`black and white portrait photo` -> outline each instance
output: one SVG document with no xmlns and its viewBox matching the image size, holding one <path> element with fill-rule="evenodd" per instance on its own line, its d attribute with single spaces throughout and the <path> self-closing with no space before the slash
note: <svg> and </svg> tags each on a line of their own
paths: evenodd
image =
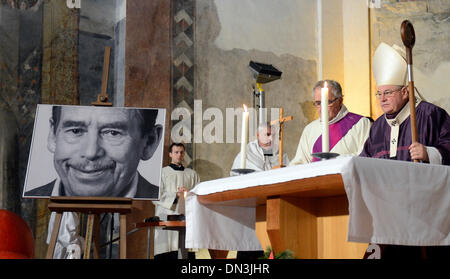
<svg viewBox="0 0 450 279">
<path fill-rule="evenodd" d="M 24 188 L 23 197 L 28 198 L 42 198 L 54 196 L 126 197 L 136 199 L 145 199 L 154 200 L 159 199 L 159 190 L 162 164 L 164 132 L 165 109 L 81 106 L 38 105 L 36 115 Z"/>
</svg>

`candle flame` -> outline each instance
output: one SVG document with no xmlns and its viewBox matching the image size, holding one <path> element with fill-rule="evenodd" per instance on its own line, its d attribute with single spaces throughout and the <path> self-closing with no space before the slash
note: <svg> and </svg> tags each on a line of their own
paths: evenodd
<svg viewBox="0 0 450 279">
<path fill-rule="evenodd" d="M 184 193 L 184 197 L 186 200 L 187 195 L 187 191 L 185 191 Z"/>
<path fill-rule="evenodd" d="M 244 112 L 247 112 L 247 107 L 244 103 L 243 108 L 244 106 Z"/>
</svg>

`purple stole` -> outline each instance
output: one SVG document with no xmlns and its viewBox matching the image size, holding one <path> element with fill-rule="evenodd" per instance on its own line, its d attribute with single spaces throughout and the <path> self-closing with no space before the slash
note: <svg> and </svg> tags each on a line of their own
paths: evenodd
<svg viewBox="0 0 450 279">
<path fill-rule="evenodd" d="M 349 112 L 342 118 L 342 119 L 335 123 L 329 125 L 329 150 L 331 150 L 347 133 L 363 116 Z M 313 147 L 313 153 L 322 152 L 322 135 L 320 135 L 316 141 Z M 319 159 L 314 157 L 312 162 L 319 161 Z"/>
</svg>

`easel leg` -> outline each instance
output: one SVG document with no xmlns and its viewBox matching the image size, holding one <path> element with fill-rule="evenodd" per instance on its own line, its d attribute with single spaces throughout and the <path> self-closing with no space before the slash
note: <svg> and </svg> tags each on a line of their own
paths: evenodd
<svg viewBox="0 0 450 279">
<path fill-rule="evenodd" d="M 151 227 L 148 227 L 147 230 L 147 252 L 146 259 L 150 259 L 150 255 L 151 243 L 151 238 L 152 234 L 151 231 Z"/>
<path fill-rule="evenodd" d="M 47 259 L 52 259 L 53 257 L 54 251 L 56 244 L 60 227 L 62 217 L 62 213 L 58 213 L 57 211 L 55 218 L 55 221 L 53 227 L 52 233 L 49 246 L 47 251 L 46 258 Z"/>
<path fill-rule="evenodd" d="M 148 227 L 147 236 L 147 259 L 154 259 L 154 237 L 155 231 L 154 227 L 150 226 Z"/>
<path fill-rule="evenodd" d="M 150 248 L 151 246 L 150 253 L 150 259 L 154 259 L 155 243 L 154 241 L 155 237 L 155 227 L 150 227 L 151 236 L 150 237 Z"/>
<path fill-rule="evenodd" d="M 87 226 L 86 231 L 86 240 L 84 252 L 84 259 L 89 259 L 90 257 L 90 252 L 92 240 L 93 226 L 95 215 L 93 214 L 88 214 Z"/>
<path fill-rule="evenodd" d="M 97 259 L 99 258 L 100 248 L 100 217 L 97 213 L 94 218 L 94 227 L 93 233 L 94 247 L 94 258 Z"/>
<path fill-rule="evenodd" d="M 120 214 L 120 240 L 119 244 L 120 250 L 120 256 L 119 254 L 120 259 L 126 259 L 126 237 L 127 239 L 126 230 L 126 215 L 124 214 Z"/>
</svg>

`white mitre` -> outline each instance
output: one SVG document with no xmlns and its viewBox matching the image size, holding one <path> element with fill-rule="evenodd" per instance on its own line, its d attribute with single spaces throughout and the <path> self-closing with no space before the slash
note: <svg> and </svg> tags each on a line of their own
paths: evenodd
<svg viewBox="0 0 450 279">
<path fill-rule="evenodd" d="M 405 58 L 401 54 L 403 50 L 396 45 L 390 46 L 382 42 L 377 48 L 374 54 L 373 59 L 373 72 L 374 76 L 377 86 L 388 85 L 407 85 L 407 64 Z"/>
</svg>

